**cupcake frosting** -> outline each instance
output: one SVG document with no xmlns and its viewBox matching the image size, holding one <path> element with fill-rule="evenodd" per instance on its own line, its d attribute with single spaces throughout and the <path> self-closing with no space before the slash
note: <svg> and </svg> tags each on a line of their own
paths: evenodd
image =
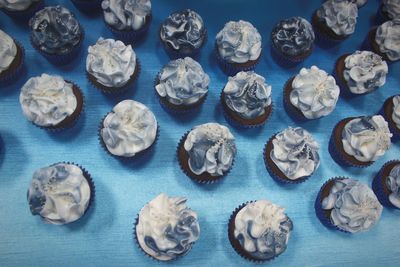
<svg viewBox="0 0 400 267">
<path fill-rule="evenodd" d="M 275 47 L 279 50 L 286 55 L 294 56 L 298 56 L 308 51 L 312 48 L 315 38 L 313 29 L 311 25 L 308 21 L 303 18 L 299 17 L 293 17 L 281 21 L 273 28 L 272 33 L 272 41 Z"/>
<path fill-rule="evenodd" d="M 383 11 L 387 14 L 390 19 L 398 18 L 399 17 L 400 19 L 400 1 L 398 0 L 383 0 L 381 1 L 382 5 L 382 11 Z"/>
<path fill-rule="evenodd" d="M 188 9 L 173 13 L 165 20 L 161 26 L 160 33 L 160 37 L 162 41 L 167 43 L 171 48 L 175 50 L 179 50 L 183 48 L 196 49 L 200 48 L 203 43 L 206 36 L 206 30 L 204 26 L 203 20 L 199 14 L 189 9 Z"/>
<path fill-rule="evenodd" d="M 144 206 L 139 213 L 136 228 L 136 234 L 137 240 L 141 248 L 148 254 L 158 260 L 165 261 L 172 260 L 184 255 L 190 250 L 194 242 L 199 238 L 200 230 L 197 214 L 186 206 L 187 199 L 183 197 L 170 197 L 164 193 L 161 194 Z"/>
<path fill-rule="evenodd" d="M 101 131 L 101 136 L 109 152 L 116 156 L 131 157 L 151 146 L 155 140 L 157 132 L 157 122 L 153 113 L 143 104 L 132 100 L 125 100 L 118 103 L 109 114 L 105 117 Z"/>
<path fill-rule="evenodd" d="M 220 176 L 226 173 L 232 165 L 236 152 L 235 140 L 228 128 L 217 123 L 207 123 L 195 127 L 188 134 L 184 143 L 184 149 L 188 152 L 189 156 L 188 162 L 190 170 L 196 175 L 200 175 L 205 172 L 206 172 L 213 176 Z"/>
<path fill-rule="evenodd" d="M 389 200 L 395 207 L 400 208 L 400 164 L 397 164 L 391 171 L 386 181 L 387 187 L 390 191 Z"/>
<path fill-rule="evenodd" d="M 316 119 L 330 114 L 335 109 L 339 94 L 340 91 L 333 76 L 329 75 L 324 71 L 313 65 L 310 69 L 302 68 L 299 74 L 296 75 L 292 83 L 292 90 L 290 94 L 290 100 L 291 104 L 300 110 L 307 119 Z"/>
<path fill-rule="evenodd" d="M 351 156 L 354 156 L 358 161 L 367 162 L 375 161 L 387 151 L 391 144 L 391 139 L 392 135 L 389 130 L 388 124 L 380 114 L 375 116 L 365 116 L 353 119 L 346 124 L 342 133 L 342 141 L 345 152 Z"/>
<path fill-rule="evenodd" d="M 28 120 L 40 126 L 54 126 L 60 123 L 77 109 L 77 99 L 73 91 L 73 84 L 65 81 L 61 76 L 52 76 L 47 74 L 43 74 L 40 76 L 31 78 L 23 85 L 19 98 L 23 113 Z"/>
<path fill-rule="evenodd" d="M 388 66 L 386 62 L 378 55 L 372 52 L 368 51 L 356 51 L 356 52 L 346 57 L 345 62 L 345 68 L 343 74 L 345 80 L 348 87 L 352 93 L 357 94 L 362 94 L 370 92 L 384 85 L 386 81 L 386 76 L 388 73 Z"/>
<path fill-rule="evenodd" d="M 317 10 L 317 14 L 318 18 L 324 22 L 334 33 L 340 36 L 346 36 L 354 33 L 358 15 L 358 9 L 356 4 L 350 1 L 333 0 L 329 0 L 324 2 L 321 7 Z"/>
<path fill-rule="evenodd" d="M 147 22 L 148 18 L 151 14 L 151 0 L 103 0 L 101 5 L 103 10 L 105 20 L 107 24 L 118 30 L 132 30 L 136 31 L 141 29 Z"/>
<path fill-rule="evenodd" d="M 225 61 L 232 63 L 245 63 L 249 61 L 255 60 L 259 58 L 261 53 L 262 48 L 261 41 L 262 41 L 261 36 L 255 27 L 250 23 L 246 21 L 240 20 L 236 22 L 232 21 L 225 24 L 224 28 L 217 34 L 216 39 L 216 43 L 219 54 Z"/>
<path fill-rule="evenodd" d="M 374 193 L 368 186 L 356 180 L 348 179 L 337 179 L 331 189 L 328 196 L 322 200 L 322 209 L 331 211 L 330 217 L 333 224 L 342 230 L 354 233 L 366 231 L 376 224 L 380 218 L 382 211 L 382 207 Z"/>
<path fill-rule="evenodd" d="M 0 8 L 3 8 L 10 11 L 23 11 L 28 9 L 33 3 L 41 1 L 39 0 L 0 0 Z"/>
<path fill-rule="evenodd" d="M 265 109 L 272 104 L 271 95 L 271 86 L 266 83 L 264 77 L 261 76 L 252 71 L 247 72 L 243 71 L 238 73 L 233 77 L 228 77 L 228 82 L 225 86 L 223 91 L 224 93 L 224 100 L 227 106 L 241 117 L 245 119 L 253 119 L 263 115 L 265 113 Z"/>
<path fill-rule="evenodd" d="M 269 260 L 279 255 L 285 251 L 293 228 L 293 223 L 285 213 L 283 208 L 267 200 L 259 200 L 254 202 L 249 203 L 240 210 L 235 217 L 234 226 L 234 236 L 239 242 L 242 248 L 249 254 L 256 259 L 261 260 Z"/>
<path fill-rule="evenodd" d="M 30 209 L 33 215 L 40 215 L 46 221 L 53 224 L 66 224 L 77 220 L 83 215 L 88 207 L 91 196 L 91 190 L 89 184 L 80 167 L 71 164 L 59 163 L 54 165 L 37 170 L 34 174 L 27 195 Z"/>
<path fill-rule="evenodd" d="M 380 52 L 386 55 L 389 60 L 393 61 L 400 60 L 400 16 L 399 18 L 392 20 L 386 22 L 379 26 L 376 31 L 375 41 L 379 48 Z"/>
<path fill-rule="evenodd" d="M 29 23 L 31 30 L 31 41 L 41 50 L 50 54 L 67 54 L 81 41 L 82 35 L 82 30 L 79 23 L 71 12 L 67 8 L 60 6 L 49 6 L 39 11 L 30 19 Z"/>
<path fill-rule="evenodd" d="M 300 127 L 293 128 L 289 127 L 276 135 L 272 142 L 274 144 L 270 154 L 271 159 L 287 178 L 291 180 L 295 180 L 312 175 L 318 167 L 320 163 L 319 150 L 320 146 L 310 133 Z"/>
<path fill-rule="evenodd" d="M 176 105 L 187 105 L 194 104 L 207 94 L 210 80 L 208 75 L 203 70 L 200 64 L 191 58 L 190 57 L 186 57 L 170 61 L 161 71 L 158 76 L 158 84 L 155 86 L 156 90 L 160 97 L 166 97 L 169 102 Z"/>
<path fill-rule="evenodd" d="M 394 123 L 395 123 L 397 128 L 400 129 L 400 96 L 398 95 L 393 97 L 393 108 L 392 119 Z"/>
<path fill-rule="evenodd" d="M 107 39 L 99 38 L 95 45 L 88 47 L 88 55 L 86 61 L 86 71 L 90 74 L 101 84 L 108 87 L 120 87 L 125 85 L 130 80 L 136 69 L 136 55 L 130 44 L 126 46 L 123 42 L 112 39 Z"/>
<path fill-rule="evenodd" d="M 0 30 L 0 74 L 4 71 L 8 69 L 15 58 L 17 53 L 17 48 L 16 44 L 12 38 L 4 32 L 5 31 Z"/>
</svg>

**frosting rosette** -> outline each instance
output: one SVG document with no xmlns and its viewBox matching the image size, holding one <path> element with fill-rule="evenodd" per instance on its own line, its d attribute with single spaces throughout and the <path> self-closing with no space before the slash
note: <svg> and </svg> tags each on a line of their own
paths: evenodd
<svg viewBox="0 0 400 267">
<path fill-rule="evenodd" d="M 400 0 L 383 0 L 381 1 L 382 5 L 382 11 L 386 13 L 390 19 L 400 18 Z"/>
<path fill-rule="evenodd" d="M 394 205 L 396 208 L 400 208 L 400 164 L 397 164 L 391 171 L 389 175 L 386 179 L 386 183 L 387 187 L 390 191 L 389 198 L 390 203 Z"/>
<path fill-rule="evenodd" d="M 17 52 L 17 48 L 16 44 L 12 38 L 4 32 L 5 31 L 0 30 L 0 74 L 4 71 L 8 69 L 14 60 L 16 56 Z"/>
<path fill-rule="evenodd" d="M 393 20 L 388 21 L 384 23 L 377 28 L 375 37 L 375 41 L 378 46 L 379 51 L 386 56 L 389 60 L 394 61 L 400 60 L 400 17 Z"/>
<path fill-rule="evenodd" d="M 400 96 L 394 96 L 393 99 L 393 108 L 392 119 L 394 123 L 395 123 L 397 128 L 400 129 Z"/>
<path fill-rule="evenodd" d="M 31 7 L 33 3 L 41 1 L 42 0 L 0 0 L 0 8 L 2 8 L 9 11 L 24 11 Z"/>
</svg>

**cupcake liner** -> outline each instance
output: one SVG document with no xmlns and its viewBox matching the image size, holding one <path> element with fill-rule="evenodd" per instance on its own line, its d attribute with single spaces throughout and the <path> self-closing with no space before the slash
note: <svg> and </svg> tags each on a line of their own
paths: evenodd
<svg viewBox="0 0 400 267">
<path fill-rule="evenodd" d="M 22 22 L 26 22 L 38 11 L 43 8 L 44 8 L 45 5 L 43 0 L 40 1 L 36 3 L 32 3 L 34 4 L 26 10 L 18 11 L 12 11 L 4 9 L 4 8 L 0 10 L 2 11 L 10 17 L 15 20 L 18 20 Z"/>
<path fill-rule="evenodd" d="M 392 119 L 389 117 L 387 115 L 385 111 L 385 106 L 391 104 L 390 101 L 392 101 L 393 97 L 389 97 L 384 103 L 378 113 L 378 114 L 383 116 L 388 123 L 389 129 L 393 136 L 391 137 L 392 142 L 396 142 L 400 140 L 400 131 L 394 123 Z"/>
<path fill-rule="evenodd" d="M 400 163 L 400 161 L 396 160 L 392 160 L 385 163 L 374 178 L 372 182 L 372 188 L 380 203 L 384 206 L 389 208 L 393 208 L 397 209 L 397 207 L 392 204 L 389 199 L 389 194 L 388 196 L 385 192 L 383 181 L 388 176 L 384 177 L 383 177 L 385 169 L 391 165 Z"/>
<path fill-rule="evenodd" d="M 147 32 L 151 24 L 152 20 L 152 14 L 150 14 L 150 15 L 146 17 L 147 21 L 143 27 L 141 29 L 137 30 L 119 30 L 114 28 L 105 21 L 104 22 L 106 26 L 118 40 L 125 41 L 123 42 L 129 43 L 137 40 L 144 36 Z"/>
<path fill-rule="evenodd" d="M 278 50 L 273 43 L 272 41 L 271 43 L 270 49 L 271 51 L 271 55 L 274 60 L 280 65 L 284 67 L 291 68 L 292 68 L 299 64 L 311 55 L 313 50 L 313 47 L 308 51 L 302 55 L 295 57 L 290 57 L 286 55 L 285 55 Z"/>
<path fill-rule="evenodd" d="M 296 122 L 300 123 L 308 121 L 308 120 L 303 114 L 300 110 L 293 106 L 290 102 L 289 84 L 291 84 L 295 77 L 293 77 L 287 81 L 284 87 L 283 94 L 283 105 L 286 112 L 290 117 L 290 118 Z"/>
<path fill-rule="evenodd" d="M 78 9 L 84 12 L 89 12 L 89 10 L 92 14 L 94 11 L 98 11 L 102 8 L 101 7 L 102 0 L 84 1 L 86 0 L 71 0 L 71 1 L 77 9 Z"/>
<path fill-rule="evenodd" d="M 0 79 L 0 83 L 2 83 L 2 85 L 8 85 L 17 80 L 18 80 L 19 77 L 23 69 L 25 58 L 25 50 L 24 48 L 18 41 L 14 40 L 15 43 L 17 47 L 17 52 L 21 53 L 20 58 L 21 58 L 20 62 L 17 67 L 13 70 L 10 70 L 8 74 L 1 78 Z"/>
<path fill-rule="evenodd" d="M 321 22 L 320 23 L 317 17 L 316 13 L 315 11 L 312 17 L 311 22 L 311 23 L 314 29 L 315 37 L 315 43 L 321 47 L 326 48 L 331 48 L 339 44 L 342 41 L 349 37 L 348 36 L 342 37 L 337 37 L 336 39 L 323 32 L 323 29 L 321 29 L 321 26 L 325 28 L 326 28 L 327 31 L 331 30 Z"/>
<path fill-rule="evenodd" d="M 349 99 L 367 94 L 368 92 L 361 94 L 356 94 L 352 93 L 346 83 L 342 77 L 337 71 L 338 67 L 342 60 L 344 60 L 349 56 L 352 54 L 345 54 L 338 58 L 338 59 L 335 64 L 335 67 L 332 74 L 336 81 L 336 82 L 340 89 L 340 96 L 342 96 Z"/>
</svg>

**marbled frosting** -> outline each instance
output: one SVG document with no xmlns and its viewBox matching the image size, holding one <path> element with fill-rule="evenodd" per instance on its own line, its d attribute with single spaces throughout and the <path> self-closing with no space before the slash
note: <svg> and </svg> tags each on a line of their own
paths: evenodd
<svg viewBox="0 0 400 267">
<path fill-rule="evenodd" d="M 148 254 L 157 260 L 166 261 L 173 260 L 186 254 L 191 248 L 194 243 L 199 237 L 200 233 L 200 229 L 198 221 L 197 214 L 186 206 L 186 198 L 182 197 L 170 197 L 163 192 L 142 208 L 139 214 L 136 229 L 136 234 L 137 240 L 141 248 Z"/>
<path fill-rule="evenodd" d="M 46 221 L 53 224 L 67 224 L 75 221 L 82 217 L 88 207 L 91 196 L 91 188 L 81 169 L 77 165 L 63 163 L 59 163 L 54 165 L 37 170 L 33 175 L 32 181 L 28 190 L 27 198 L 29 203 L 30 209 L 33 215 L 40 215 Z"/>
<path fill-rule="evenodd" d="M 327 210 L 331 210 L 330 218 L 333 224 L 338 227 L 338 228 L 351 233 L 363 232 L 368 230 L 377 223 L 380 218 L 382 211 L 382 207 L 374 193 L 368 186 L 356 180 L 348 179 L 336 179 L 331 189 L 328 196 L 322 200 L 322 209 Z"/>
<path fill-rule="evenodd" d="M 386 13 L 390 19 L 399 18 L 400 18 L 400 0 L 383 0 L 381 1 L 382 5 L 382 11 Z"/>
<path fill-rule="evenodd" d="M 207 123 L 194 127 L 188 134 L 184 143 L 184 148 L 187 152 L 189 156 L 188 162 L 190 170 L 196 175 L 200 175 L 205 172 L 213 176 L 220 176 L 226 173 L 231 168 L 236 152 L 235 139 L 227 127 L 224 126 L 217 123 Z"/>
<path fill-rule="evenodd" d="M 395 207 L 400 208 L 400 164 L 397 164 L 391 171 L 389 175 L 386 180 L 386 183 L 387 187 L 390 191 L 389 200 Z"/>
<path fill-rule="evenodd" d="M 8 69 L 15 58 L 17 53 L 17 48 L 16 44 L 12 38 L 4 32 L 5 31 L 0 30 L 0 74 L 4 71 Z"/>
<path fill-rule="evenodd" d="M 388 60 L 395 61 L 400 60 L 400 16 L 399 18 L 385 22 L 377 28 L 375 37 L 375 41 L 378 46 L 380 52 L 387 56 Z"/>
<path fill-rule="evenodd" d="M 24 11 L 28 9 L 33 3 L 41 1 L 42 0 L 0 0 L 0 8 L 3 8 L 10 11 Z"/>
<path fill-rule="evenodd" d="M 398 95 L 393 97 L 393 108 L 392 119 L 394 123 L 395 123 L 397 128 L 400 129 L 400 96 Z"/>
</svg>

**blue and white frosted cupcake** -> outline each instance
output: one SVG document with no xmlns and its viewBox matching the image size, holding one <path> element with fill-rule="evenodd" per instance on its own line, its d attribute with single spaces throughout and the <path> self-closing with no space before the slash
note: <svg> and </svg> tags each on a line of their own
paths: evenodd
<svg viewBox="0 0 400 267">
<path fill-rule="evenodd" d="M 80 10 L 84 12 L 92 13 L 95 11 L 96 11 L 100 10 L 101 6 L 102 0 L 71 0 L 74 5 Z"/>
<path fill-rule="evenodd" d="M 16 41 L 12 38 L 6 33 L 0 29 L 0 81 L 3 85 L 7 82 L 10 82 L 14 80 L 18 79 L 18 75 L 22 69 L 23 64 L 24 62 L 25 54 L 23 46 Z"/>
<path fill-rule="evenodd" d="M 134 236 L 138 244 L 142 251 L 152 258 L 159 261 L 170 261 L 175 260 L 187 254 L 198 239 L 200 234 L 200 228 L 197 213 L 187 207 L 186 203 L 187 199 L 184 197 L 171 197 L 162 193 L 146 204 L 140 211 L 136 220 L 134 232 Z"/>
<path fill-rule="evenodd" d="M 167 65 L 165 65 L 155 79 L 155 86 L 156 94 L 162 106 L 174 113 L 183 113 L 198 108 L 205 100 L 207 96 L 210 80 L 208 75 L 204 71 L 200 64 L 191 58 L 189 57 L 179 59 L 170 61 Z"/>
<path fill-rule="evenodd" d="M 234 163 L 234 159 L 236 155 L 236 150 L 235 139 L 230 130 L 226 127 L 217 123 L 208 123 L 196 126 L 182 137 L 177 149 L 177 155 L 181 168 L 186 175 L 197 182 L 202 183 L 212 183 L 228 174 Z"/>
<path fill-rule="evenodd" d="M 236 22 L 232 21 L 226 23 L 223 29 L 218 33 L 216 37 L 215 50 L 216 56 L 223 70 L 229 75 L 234 75 L 239 72 L 253 70 L 259 61 L 262 50 L 262 39 L 257 29 L 250 23 L 246 21 L 240 20 Z"/>
<path fill-rule="evenodd" d="M 51 224 L 60 225 L 71 223 L 81 218 L 87 211 L 90 205 L 94 199 L 95 189 L 93 182 L 88 172 L 80 166 L 73 163 L 59 163 L 39 169 L 35 172 L 28 190 L 27 197 L 31 213 L 34 215 L 38 215 L 45 221 Z"/>
<path fill-rule="evenodd" d="M 368 35 L 368 39 L 369 45 L 371 50 L 381 56 L 386 60 L 390 62 L 400 61 L 400 16 L 394 19 L 386 22 L 376 28 L 371 30 Z"/>
<path fill-rule="evenodd" d="M 400 1 L 398 0 L 381 0 L 380 2 L 380 6 L 377 13 L 377 17 L 376 19 L 378 23 L 382 23 L 386 21 L 395 19 L 400 17 Z"/>
<path fill-rule="evenodd" d="M 392 139 L 393 141 L 397 141 L 400 140 L 400 95 L 396 95 L 389 97 L 384 103 L 379 113 L 381 115 L 382 115 L 387 122 L 391 133 L 393 134 Z"/>
<path fill-rule="evenodd" d="M 293 223 L 289 217 L 285 214 L 283 208 L 267 200 L 258 200 L 243 204 L 234 211 L 230 218 L 228 226 L 228 235 L 231 245 L 239 255 L 248 260 L 255 262 L 263 262 L 272 260 L 286 251 L 293 228 Z"/>
<path fill-rule="evenodd" d="M 315 211 L 322 224 L 328 228 L 348 233 L 356 233 L 368 231 L 379 221 L 383 209 L 372 189 L 366 185 L 356 180 L 345 178 L 332 178 L 325 183 L 321 188 L 315 202 Z"/>
<path fill-rule="evenodd" d="M 233 77 L 228 77 L 228 82 L 225 86 L 222 92 L 220 101 L 228 120 L 239 126 L 248 127 L 256 127 L 264 125 L 270 116 L 273 108 L 271 94 L 271 86 L 266 83 L 264 77 L 261 76 L 252 71 L 244 72 L 243 71 L 238 73 Z"/>
<path fill-rule="evenodd" d="M 26 21 L 35 14 L 38 10 L 42 8 L 44 4 L 44 0 L 0 0 L 0 10 L 7 14 L 9 16 L 14 19 L 17 19 L 22 21 Z"/>
<path fill-rule="evenodd" d="M 265 146 L 264 151 L 264 161 L 267 169 L 272 178 L 281 183 L 301 183 L 308 179 L 318 168 L 320 164 L 319 150 L 320 146 L 311 134 L 304 129 L 300 127 L 293 128 L 289 127 L 283 131 L 271 137 Z"/>
<path fill-rule="evenodd" d="M 400 209 L 400 161 L 395 160 L 385 163 L 373 180 L 372 187 L 380 202 L 380 203 L 386 207 Z"/>
</svg>

